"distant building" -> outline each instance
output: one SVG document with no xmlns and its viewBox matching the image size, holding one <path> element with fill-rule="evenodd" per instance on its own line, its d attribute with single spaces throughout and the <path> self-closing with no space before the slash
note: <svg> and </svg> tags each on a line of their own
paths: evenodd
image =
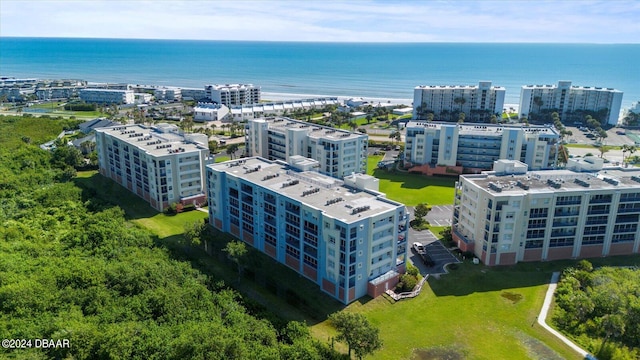
<svg viewBox="0 0 640 360">
<path fill-rule="evenodd" d="M 243 121 L 251 119 L 261 118 L 273 116 L 286 116 L 292 114 L 297 111 L 304 111 L 312 109 L 319 110 L 329 106 L 339 105 L 339 101 L 337 97 L 329 97 L 325 98 L 317 98 L 283 101 L 244 105 L 230 106 L 231 118 L 234 121 Z"/>
<path fill-rule="evenodd" d="M 122 90 L 132 90 L 133 88 L 134 87 L 130 84 L 126 83 L 98 83 L 91 82 L 87 83 L 87 88 L 92 89 L 101 89 Z"/>
<path fill-rule="evenodd" d="M 321 173 L 338 178 L 342 178 L 353 173 L 366 173 L 367 161 L 368 135 L 317 125 L 287 118 L 278 118 L 274 119 L 250 119 L 246 126 L 245 145 L 247 156 L 260 156 L 272 160 L 289 161 L 292 156 L 301 156 L 319 161 L 317 170 Z"/>
<path fill-rule="evenodd" d="M 206 95 L 208 99 L 218 104 L 222 104 L 228 107 L 235 105 L 251 104 L 260 103 L 260 87 L 249 84 L 226 84 L 224 85 L 209 85 L 205 86 Z"/>
<path fill-rule="evenodd" d="M 453 121 L 454 122 L 458 120 L 457 113 L 461 112 L 465 114 L 465 121 L 480 122 L 489 122 L 492 115 L 500 115 L 503 110 L 505 95 L 506 91 L 504 87 L 492 86 L 491 81 L 481 81 L 477 86 L 439 86 L 433 85 L 423 86 L 419 86 L 414 89 L 414 96 L 413 105 L 414 107 L 413 118 L 423 120 L 427 119 L 427 114 L 433 113 L 435 120 Z"/>
<path fill-rule="evenodd" d="M 87 103 L 114 104 L 133 104 L 135 101 L 135 96 L 133 90 L 100 89 L 96 88 L 89 88 L 85 89 L 81 89 L 79 93 L 80 99 Z"/>
<path fill-rule="evenodd" d="M 486 265 L 510 265 L 523 261 L 544 261 L 635 254 L 640 252 L 640 168 L 597 170 L 597 160 L 583 164 L 573 163 L 574 170 L 527 171 L 527 165 L 516 161 L 499 160 L 492 171 L 476 175 L 462 175 L 456 185 L 452 231 L 453 238 L 461 250 L 473 252 Z"/>
<path fill-rule="evenodd" d="M 162 87 L 154 89 L 154 95 L 156 100 L 163 100 L 172 102 L 177 101 L 181 101 L 182 97 L 181 89 L 176 87 Z"/>
<path fill-rule="evenodd" d="M 109 120 L 105 118 L 95 118 L 97 119 L 90 120 L 82 123 L 77 126 L 79 126 L 79 130 L 86 134 L 87 134 L 96 129 L 110 127 L 115 126 L 120 124 L 114 121 Z"/>
<path fill-rule="evenodd" d="M 229 108 L 224 105 L 199 103 L 193 110 L 194 112 L 194 121 L 199 122 L 218 121 L 222 121 L 229 113 Z"/>
<path fill-rule="evenodd" d="M 135 103 L 138 104 L 147 104 L 151 102 L 153 98 L 154 97 L 150 94 L 146 93 L 134 93 Z"/>
<path fill-rule="evenodd" d="M 557 147 L 559 143 L 559 135 L 554 128 L 543 126 L 509 126 L 489 124 L 456 124 L 437 122 L 409 121 L 406 126 L 406 143 L 404 153 L 405 165 L 412 166 L 427 164 L 434 166 L 461 166 L 470 171 L 483 170 L 490 170 L 496 160 L 502 159 L 519 160 L 529 165 L 531 169 L 553 169 L 557 161 Z"/>
<path fill-rule="evenodd" d="M 313 282 L 323 291 L 346 305 L 367 294 L 374 297 L 395 286 L 406 265 L 408 215 L 404 205 L 390 200 L 377 191 L 377 179 L 361 174 L 348 177 L 343 181 L 311 171 L 317 162 L 300 157 L 292 159 L 292 164 L 255 157 L 206 166 L 209 209 L 209 222 L 213 227 L 231 234 Z"/>
<path fill-rule="evenodd" d="M 191 204 L 192 203 L 202 204 L 206 201 L 204 173 L 209 153 L 206 134 L 181 134 L 176 125 L 160 124 L 153 127 L 138 125 L 127 125 L 96 129 L 96 147 L 101 174 L 115 181 L 149 203 L 156 210 L 161 211 L 173 203 Z"/>
<path fill-rule="evenodd" d="M 531 116 L 531 114 L 538 114 L 545 111 L 557 111 L 563 121 L 570 121 L 570 115 L 575 112 L 585 111 L 602 112 L 602 118 L 603 124 L 616 125 L 620 114 L 623 93 L 612 88 L 594 87 L 572 86 L 570 81 L 559 81 L 557 85 L 530 85 L 522 86 L 519 109 L 521 116 Z M 583 116 L 579 114 L 575 119 L 582 120 Z"/>
<path fill-rule="evenodd" d="M 181 88 L 181 90 L 182 98 L 186 100 L 193 100 L 197 102 L 202 101 L 207 98 L 207 93 L 205 89 L 201 88 Z"/>
</svg>

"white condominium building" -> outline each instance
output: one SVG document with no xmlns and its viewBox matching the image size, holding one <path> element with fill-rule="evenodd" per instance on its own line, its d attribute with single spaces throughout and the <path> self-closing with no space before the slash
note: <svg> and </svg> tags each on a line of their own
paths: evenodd
<svg viewBox="0 0 640 360">
<path fill-rule="evenodd" d="M 563 121 L 569 120 L 573 113 L 578 112 L 578 116 L 575 120 L 582 120 L 583 116 L 579 114 L 582 111 L 602 112 L 600 120 L 609 125 L 617 125 L 621 108 L 623 93 L 612 88 L 594 87 L 572 86 L 570 81 L 559 81 L 557 85 L 527 85 L 522 87 L 519 107 L 519 111 L 522 116 L 530 116 L 530 114 L 536 114 L 546 111 L 557 111 Z"/>
<path fill-rule="evenodd" d="M 511 126 L 487 124 L 456 124 L 436 122 L 409 121 L 406 126 L 406 144 L 404 152 L 404 160 L 406 165 L 411 166 L 429 164 L 433 166 L 460 166 L 470 171 L 491 169 L 495 161 L 499 159 L 505 159 L 518 160 L 528 164 L 531 169 L 548 169 L 553 168 L 557 162 L 557 150 L 559 135 L 553 127 L 533 126 Z"/>
<path fill-rule="evenodd" d="M 90 88 L 79 90 L 79 95 L 80 99 L 87 103 L 116 104 L 131 104 L 135 103 L 135 96 L 133 90 L 106 89 Z"/>
<path fill-rule="evenodd" d="M 566 170 L 532 171 L 528 172 L 526 164 L 515 161 L 499 160 L 492 171 L 476 175 L 462 175 L 456 186 L 452 232 L 453 237 L 462 251 L 471 251 L 486 265 L 508 265 L 523 261 L 541 261 L 596 257 L 639 253 L 640 246 L 640 168 L 610 168 L 605 170 L 587 172 L 600 158 L 586 158 L 585 165 L 576 165 L 576 171 Z"/>
<path fill-rule="evenodd" d="M 234 121 L 239 121 L 274 116 L 286 116 L 297 111 L 304 111 L 312 109 L 320 110 L 328 106 L 336 106 L 340 103 L 337 97 L 328 97 L 324 98 L 318 98 L 283 101 L 254 104 L 238 105 L 230 106 L 231 118 Z"/>
<path fill-rule="evenodd" d="M 291 268 L 320 287 L 322 291 L 347 304 L 367 294 L 374 297 L 395 286 L 401 273 L 405 272 L 408 217 L 404 205 L 387 199 L 377 191 L 378 180 L 368 175 L 358 174 L 350 176 L 343 181 L 310 170 L 316 167 L 317 161 L 300 157 L 292 159 L 292 164 L 254 157 L 206 166 L 210 224 L 215 228 L 233 235 L 279 262 Z"/>
<path fill-rule="evenodd" d="M 182 97 L 182 93 L 180 88 L 172 87 L 161 87 L 154 90 L 154 96 L 156 100 L 175 101 L 181 101 Z"/>
<path fill-rule="evenodd" d="M 426 119 L 428 113 L 433 113 L 435 120 L 441 120 L 458 121 L 456 113 L 463 112 L 467 120 L 479 122 L 489 122 L 492 115 L 500 115 L 503 110 L 506 89 L 504 87 L 492 86 L 491 81 L 481 81 L 477 86 L 441 86 L 431 85 L 419 86 L 414 89 L 414 98 L 413 102 L 414 110 L 413 119 Z"/>
<path fill-rule="evenodd" d="M 229 113 L 229 108 L 225 105 L 209 103 L 200 103 L 193 109 L 194 115 L 194 121 L 199 122 L 218 121 L 222 121 Z"/>
<path fill-rule="evenodd" d="M 96 129 L 96 141 L 100 173 L 105 176 L 114 180 L 135 194 L 149 202 L 152 207 L 161 211 L 173 203 L 190 204 L 194 203 L 201 204 L 206 201 L 204 175 L 209 152 L 206 136 L 201 134 L 181 134 L 175 125 L 159 124 L 153 127 L 138 125 L 130 125 Z"/>
<path fill-rule="evenodd" d="M 274 119 L 250 119 L 246 126 L 246 139 L 245 143 L 247 156 L 260 156 L 272 160 L 279 160 L 288 161 L 293 156 L 302 156 L 317 160 L 319 164 L 318 172 L 339 178 L 355 173 L 366 173 L 368 141 L 368 135 L 347 131 L 287 118 L 276 118 Z"/>
<path fill-rule="evenodd" d="M 208 99 L 218 104 L 222 104 L 228 107 L 233 105 L 252 104 L 260 102 L 260 87 L 249 84 L 226 84 L 224 85 L 209 85 L 205 86 L 206 95 Z"/>
</svg>

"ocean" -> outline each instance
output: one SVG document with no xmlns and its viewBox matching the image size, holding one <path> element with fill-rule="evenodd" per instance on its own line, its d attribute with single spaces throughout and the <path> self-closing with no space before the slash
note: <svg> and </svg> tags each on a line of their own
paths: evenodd
<svg viewBox="0 0 640 360">
<path fill-rule="evenodd" d="M 519 43 L 353 43 L 212 41 L 59 38 L 22 38 L 0 37 L 0 75 L 19 78 L 60 79 L 64 78 L 81 79 L 93 82 L 120 82 L 149 85 L 166 85 L 199 88 L 209 84 L 250 83 L 261 86 L 263 93 L 283 93 L 292 95 L 359 96 L 369 98 L 412 99 L 414 86 L 423 85 L 474 85 L 485 80 L 506 88 L 505 104 L 518 104 L 521 86 L 529 84 L 556 84 L 560 80 L 571 80 L 573 85 L 615 88 L 624 92 L 623 108 L 640 99 L 640 44 L 541 44 Z"/>
</svg>

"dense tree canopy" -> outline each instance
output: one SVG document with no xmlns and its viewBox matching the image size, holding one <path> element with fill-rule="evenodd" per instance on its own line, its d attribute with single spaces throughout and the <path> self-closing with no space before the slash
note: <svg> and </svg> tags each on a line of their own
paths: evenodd
<svg viewBox="0 0 640 360">
<path fill-rule="evenodd" d="M 67 348 L 0 350 L 0 357 L 33 358 L 116 359 L 321 359 L 337 357 L 332 350 L 311 338 L 304 324 L 294 323 L 282 328 L 249 313 L 241 296 L 215 279 L 209 279 L 186 262 L 173 259 L 165 248 L 158 247 L 153 234 L 126 220 L 122 209 L 95 199 L 69 179 L 60 176 L 75 160 L 71 153 L 48 153 L 36 145 L 54 138 L 63 126 L 55 120 L 17 117 L 0 118 L 0 255 L 0 331 L 4 338 L 27 338 L 69 339 L 71 346 Z M 190 242 L 196 242 L 201 224 L 191 224 Z M 22 141 L 27 135 L 32 141 Z"/>
<path fill-rule="evenodd" d="M 575 267 L 566 269 L 562 275 L 562 279 L 558 285 L 555 299 L 558 307 L 555 311 L 553 320 L 558 327 L 576 336 L 581 336 L 592 339 L 590 343 L 593 351 L 599 359 L 618 358 L 637 358 L 640 354 L 640 269 L 605 267 L 594 270 L 590 263 L 584 259 Z"/>
</svg>

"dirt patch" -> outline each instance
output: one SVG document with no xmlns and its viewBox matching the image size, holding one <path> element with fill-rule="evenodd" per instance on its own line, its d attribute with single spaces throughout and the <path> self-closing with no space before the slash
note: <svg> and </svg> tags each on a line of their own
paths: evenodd
<svg viewBox="0 0 640 360">
<path fill-rule="evenodd" d="M 523 299 L 523 295 L 518 293 L 508 292 L 507 293 L 506 291 L 501 293 L 501 296 L 505 299 L 515 304 L 522 300 Z"/>
<path fill-rule="evenodd" d="M 418 349 L 414 349 L 411 360 L 464 360 L 466 356 L 465 352 L 462 350 L 454 348 L 450 348 L 436 347 L 438 348 Z"/>
</svg>

